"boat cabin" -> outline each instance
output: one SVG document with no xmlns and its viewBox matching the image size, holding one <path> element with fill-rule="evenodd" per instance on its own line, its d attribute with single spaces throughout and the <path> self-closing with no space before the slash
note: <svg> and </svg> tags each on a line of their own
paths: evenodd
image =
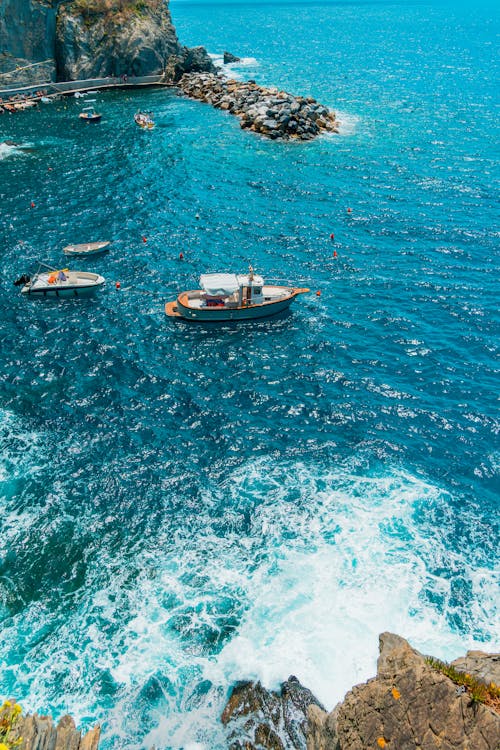
<svg viewBox="0 0 500 750">
<path fill-rule="evenodd" d="M 208 307 L 242 307 L 254 305 L 260 305 L 264 302 L 263 291 L 264 282 L 263 278 L 250 272 L 246 275 L 241 275 L 225 273 L 204 274 L 200 276 L 200 286 L 203 292 L 203 304 Z"/>
</svg>

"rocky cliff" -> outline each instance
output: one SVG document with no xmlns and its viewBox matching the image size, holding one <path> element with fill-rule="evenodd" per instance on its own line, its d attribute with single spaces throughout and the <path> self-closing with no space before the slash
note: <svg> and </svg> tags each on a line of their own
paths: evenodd
<svg viewBox="0 0 500 750">
<path fill-rule="evenodd" d="M 196 54 L 180 45 L 171 18 L 167 0 L 1 0 L 0 5 L 0 85 L 38 83 L 50 80 L 73 80 L 123 75 L 138 76 L 163 73 L 171 57 L 175 58 L 180 70 L 214 70 L 211 60 L 202 48 L 197 48 Z M 197 64 L 189 68 L 194 58 Z"/>
<path fill-rule="evenodd" d="M 0 86 L 19 82 L 28 83 L 55 79 L 56 68 L 54 49 L 57 7 L 57 0 L 42 2 L 38 0 L 1 0 L 0 5 Z"/>
<path fill-rule="evenodd" d="M 500 656 L 471 652 L 451 665 L 444 665 L 415 651 L 402 637 L 384 632 L 380 637 L 380 653 L 376 677 L 353 688 L 330 714 L 325 711 L 311 693 L 292 677 L 284 684 L 280 693 L 265 690 L 260 684 L 247 683 L 234 689 L 222 717 L 228 728 L 228 745 L 231 750 L 370 750 L 500 750 L 500 692 L 497 687 L 500 680 Z"/>
</svg>

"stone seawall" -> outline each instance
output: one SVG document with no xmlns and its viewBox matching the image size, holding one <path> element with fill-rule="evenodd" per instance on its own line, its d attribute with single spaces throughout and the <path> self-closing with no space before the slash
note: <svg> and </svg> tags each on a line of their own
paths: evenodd
<svg viewBox="0 0 500 750">
<path fill-rule="evenodd" d="M 219 75 L 211 73 L 187 73 L 182 76 L 177 84 L 186 96 L 205 102 L 239 117 L 241 127 L 273 139 L 289 139 L 310 140 L 323 132 L 338 133 L 338 122 L 334 113 L 311 97 L 296 96 L 275 88 L 266 88 L 258 85 L 253 81 L 242 82 L 231 79 L 226 79 Z"/>
</svg>

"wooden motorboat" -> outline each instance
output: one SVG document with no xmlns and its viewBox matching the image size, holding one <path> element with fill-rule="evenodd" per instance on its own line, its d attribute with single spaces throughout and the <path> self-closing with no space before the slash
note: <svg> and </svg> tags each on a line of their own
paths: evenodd
<svg viewBox="0 0 500 750">
<path fill-rule="evenodd" d="M 143 129 L 150 130 L 154 129 L 155 124 L 150 113 L 141 112 L 137 112 L 134 116 L 134 120 L 137 125 Z"/>
<path fill-rule="evenodd" d="M 83 108 L 81 113 L 79 114 L 79 118 L 87 122 L 96 122 L 101 120 L 102 114 L 96 112 L 93 106 L 88 106 Z"/>
<path fill-rule="evenodd" d="M 101 242 L 97 242 L 69 245 L 64 247 L 63 251 L 67 256 L 82 257 L 94 256 L 105 252 L 109 249 L 110 241 L 103 241 Z"/>
<path fill-rule="evenodd" d="M 166 303 L 165 310 L 167 316 L 192 321 L 236 321 L 249 320 L 266 317 L 286 310 L 294 299 L 300 294 L 309 292 L 309 289 L 290 286 L 266 285 L 262 277 L 255 274 L 250 266 L 248 275 L 240 275 L 227 273 L 203 274 L 200 278 L 200 289 L 182 292 L 175 301 Z"/>
<path fill-rule="evenodd" d="M 21 293 L 32 297 L 56 297 L 61 298 L 90 296 L 105 284 L 105 279 L 99 274 L 81 271 L 71 271 L 67 269 L 55 269 L 41 262 L 32 278 L 25 274 L 13 284 L 22 286 Z"/>
</svg>

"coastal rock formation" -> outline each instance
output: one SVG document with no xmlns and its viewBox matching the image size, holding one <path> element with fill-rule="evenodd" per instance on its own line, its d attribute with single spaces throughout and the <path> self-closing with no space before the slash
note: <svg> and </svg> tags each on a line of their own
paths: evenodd
<svg viewBox="0 0 500 750">
<path fill-rule="evenodd" d="M 388 633 L 380 635 L 380 653 L 376 678 L 353 688 L 329 715 L 314 705 L 309 708 L 307 750 L 364 750 L 377 747 L 397 750 L 497 750 L 500 746 L 500 715 L 487 706 L 473 701 L 468 693 L 434 668 L 401 637 Z"/>
<path fill-rule="evenodd" d="M 0 86 L 21 83 L 34 83 L 55 79 L 56 67 L 54 56 L 54 46 L 57 6 L 58 0 L 47 0 L 43 2 L 36 0 L 1 0 L 0 5 Z"/>
<path fill-rule="evenodd" d="M 215 70 L 211 60 L 203 48 L 188 49 L 180 45 L 171 18 L 167 0 L 1 0 L 0 5 L 0 86 L 38 84 L 48 81 L 88 79 L 122 75 L 137 76 L 163 73 L 171 57 L 179 61 L 179 76 L 188 71 Z"/>
<path fill-rule="evenodd" d="M 56 39 L 56 53 L 59 80 L 72 80 L 122 75 L 138 76 L 162 73 L 170 56 L 178 54 L 181 49 L 171 19 L 168 5 L 160 0 L 122 0 L 109 6 L 101 0 L 75 0 L 61 4 L 57 16 Z"/>
<path fill-rule="evenodd" d="M 219 75 L 206 73 L 186 73 L 177 83 L 185 95 L 202 101 L 229 112 L 239 117 L 241 127 L 263 135 L 272 139 L 290 139 L 311 140 L 322 132 L 338 132 L 338 125 L 334 113 L 311 97 L 294 96 L 276 88 L 267 88 L 257 85 L 254 81 L 242 82 L 231 79 L 226 79 Z"/>
<path fill-rule="evenodd" d="M 17 750 L 37 750 L 45 749 L 50 750 L 56 748 L 60 750 L 97 750 L 100 736 L 100 729 L 98 725 L 84 734 L 77 730 L 73 719 L 68 715 L 63 716 L 56 727 L 51 717 L 34 714 L 20 718 L 16 724 L 10 739 L 22 738 Z"/>
<path fill-rule="evenodd" d="M 295 676 L 291 676 L 282 684 L 280 693 L 264 689 L 259 682 L 255 683 L 250 682 L 242 683 L 234 688 L 222 715 L 222 723 L 230 728 L 228 740 L 230 750 L 257 750 L 263 748 L 271 750 L 285 750 L 289 748 L 298 748 L 306 750 L 307 711 L 309 706 L 314 705 L 320 710 L 325 710 L 310 691 L 302 686 Z"/>
</svg>

